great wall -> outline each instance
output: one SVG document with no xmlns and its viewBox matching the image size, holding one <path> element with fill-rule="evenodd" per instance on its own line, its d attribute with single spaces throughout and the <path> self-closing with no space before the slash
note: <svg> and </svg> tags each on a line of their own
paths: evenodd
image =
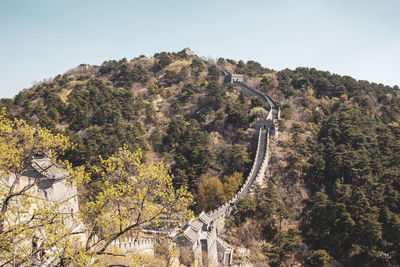
<svg viewBox="0 0 400 267">
<path fill-rule="evenodd" d="M 197 219 L 191 221 L 182 229 L 182 235 L 177 238 L 175 243 L 181 246 L 190 247 L 195 257 L 195 265 L 201 265 L 203 251 L 208 253 L 208 262 L 214 265 L 231 266 L 233 258 L 233 248 L 220 239 L 218 233 L 222 232 L 224 227 L 223 223 L 225 219 L 231 215 L 239 199 L 249 193 L 253 184 L 258 183 L 262 185 L 265 181 L 265 174 L 268 168 L 269 156 L 269 146 L 271 137 L 276 137 L 278 132 L 275 126 L 277 120 L 280 116 L 280 111 L 279 107 L 271 97 L 247 85 L 243 81 L 243 75 L 236 74 L 232 74 L 224 70 L 225 82 L 240 87 L 246 96 L 255 96 L 260 98 L 264 102 L 264 106 L 269 112 L 265 119 L 256 121 L 256 126 L 257 148 L 252 167 L 244 183 L 235 196 L 218 208 L 208 213 L 202 212 Z"/>
<path fill-rule="evenodd" d="M 252 167 L 247 177 L 239 191 L 228 201 L 216 209 L 208 213 L 203 212 L 197 217 L 186 224 L 180 230 L 176 229 L 168 233 L 162 233 L 169 237 L 174 246 L 182 246 L 188 248 L 194 256 L 195 266 L 203 265 L 204 253 L 208 258 L 208 263 L 212 265 L 229 266 L 232 264 L 234 249 L 219 237 L 219 233 L 223 232 L 224 223 L 224 219 L 231 215 L 239 199 L 249 193 L 253 184 L 256 183 L 263 184 L 265 181 L 265 174 L 268 168 L 269 156 L 269 145 L 272 138 L 277 136 L 278 132 L 275 126 L 277 120 L 280 116 L 280 110 L 278 106 L 271 97 L 245 84 L 243 79 L 243 75 L 237 74 L 232 74 L 223 70 L 225 82 L 238 87 L 249 97 L 258 97 L 264 102 L 264 106 L 269 112 L 265 119 L 256 121 L 256 129 L 257 147 Z M 76 189 L 71 186 L 66 186 L 65 172 L 50 163 L 48 159 L 36 159 L 32 164 L 33 170 L 43 177 L 37 191 L 43 195 L 43 199 L 52 199 L 54 195 L 61 202 L 68 202 L 63 212 L 73 215 L 78 212 L 78 201 L 76 195 Z M 154 254 L 154 247 L 156 239 L 149 238 L 141 240 L 128 237 L 128 238 L 115 240 L 110 247 L 118 248 L 122 252 L 130 251 L 134 252 Z M 51 266 L 52 259 L 48 259 L 44 266 Z M 30 174 L 26 179 L 31 179 L 38 174 Z M 65 192 L 60 195 L 59 192 Z"/>
<path fill-rule="evenodd" d="M 277 136 L 278 132 L 275 126 L 276 121 L 280 116 L 280 110 L 278 106 L 271 97 L 249 86 L 243 82 L 243 75 L 233 74 L 223 70 L 225 82 L 241 88 L 247 97 L 258 97 L 264 102 L 264 106 L 269 112 L 265 119 L 256 121 L 256 129 L 257 147 L 252 167 L 247 177 L 242 186 L 235 196 L 218 208 L 208 213 L 203 212 L 197 217 L 183 226 L 180 232 L 175 231 L 169 235 L 174 245 L 188 248 L 193 254 L 196 266 L 203 264 L 203 254 L 207 251 L 208 263 L 214 265 L 230 266 L 232 263 L 234 251 L 232 247 L 221 239 L 218 233 L 222 232 L 224 227 L 223 223 L 225 219 L 231 215 L 239 199 L 249 193 L 254 183 L 263 184 L 269 161 L 269 146 L 271 138 Z M 145 241 L 141 241 L 128 238 L 124 240 L 118 240 L 112 243 L 120 249 L 125 251 L 148 252 L 153 253 L 152 247 L 155 241 L 149 239 Z"/>
</svg>

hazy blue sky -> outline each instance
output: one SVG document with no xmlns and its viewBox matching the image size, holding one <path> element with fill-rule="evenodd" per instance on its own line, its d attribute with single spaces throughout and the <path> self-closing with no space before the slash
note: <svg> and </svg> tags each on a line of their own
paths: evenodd
<svg viewBox="0 0 400 267">
<path fill-rule="evenodd" d="M 239 1 L 233 0 L 165 1 L 120 1 L 84 0 L 80 1 L 28 0 L 0 0 L 0 97 L 12 97 L 20 90 L 31 86 L 34 81 L 40 81 L 64 72 L 82 63 L 99 64 L 108 59 L 133 58 L 142 54 L 149 56 L 162 51 L 179 51 L 185 47 L 189 47 L 201 56 L 216 58 L 221 57 L 246 60 L 255 60 L 270 68 L 278 70 L 301 66 L 312 67 L 375 82 L 391 85 L 400 84 L 400 1 L 338 0 L 311 0 Z"/>
</svg>

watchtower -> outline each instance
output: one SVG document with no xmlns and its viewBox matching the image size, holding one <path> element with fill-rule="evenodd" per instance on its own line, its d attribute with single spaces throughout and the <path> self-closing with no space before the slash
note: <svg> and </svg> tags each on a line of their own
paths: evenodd
<svg viewBox="0 0 400 267">
<path fill-rule="evenodd" d="M 230 83 L 233 84 L 235 82 L 243 82 L 244 80 L 243 76 L 242 74 L 238 74 L 232 73 L 234 74 L 230 74 Z"/>
<path fill-rule="evenodd" d="M 274 125 L 273 121 L 268 119 L 269 120 L 260 120 L 256 121 L 256 130 L 260 130 L 258 129 L 261 128 L 265 130 L 270 129 L 268 128 L 273 128 L 274 126 Z"/>
</svg>

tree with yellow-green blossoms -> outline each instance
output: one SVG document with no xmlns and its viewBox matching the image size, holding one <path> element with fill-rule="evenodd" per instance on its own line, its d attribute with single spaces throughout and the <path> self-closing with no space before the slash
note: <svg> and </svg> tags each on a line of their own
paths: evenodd
<svg viewBox="0 0 400 267">
<path fill-rule="evenodd" d="M 85 226 L 85 233 L 87 237 L 84 246 L 85 250 L 97 255 L 113 255 L 109 251 L 114 240 L 128 236 L 139 236 L 145 227 L 158 230 L 167 231 L 189 220 L 193 214 L 187 209 L 192 202 L 192 195 L 187 192 L 186 188 L 174 189 L 172 183 L 172 178 L 168 173 L 168 169 L 161 163 L 152 163 L 148 165 L 141 162 L 141 152 L 132 152 L 122 147 L 116 156 L 112 156 L 108 160 L 101 159 L 100 167 L 95 168 L 91 175 L 95 176 L 103 182 L 97 195 L 87 200 L 81 206 L 81 218 Z M 86 181 L 75 174 L 79 181 Z M 80 188 L 85 184 L 79 184 Z M 82 172 L 80 177 L 84 176 Z"/>
<path fill-rule="evenodd" d="M 37 189 L 38 179 L 29 178 L 25 175 L 35 157 L 46 157 L 55 163 L 56 157 L 72 146 L 67 137 L 59 135 L 54 135 L 44 128 L 38 127 L 34 129 L 22 120 L 11 120 L 6 118 L 4 109 L 0 114 L 0 265 L 14 264 L 15 266 L 31 264 L 41 254 L 48 252 L 47 258 L 55 256 L 60 252 L 57 248 L 62 247 L 66 240 L 74 235 L 73 229 L 66 228 L 63 221 L 67 215 L 60 212 L 61 203 L 46 201 L 38 196 Z"/>
<path fill-rule="evenodd" d="M 38 126 L 33 128 L 22 120 L 6 118 L 4 109 L 0 115 L 0 266 L 11 265 L 29 265 L 40 259 L 41 263 L 50 261 L 54 264 L 65 265 L 71 264 L 75 266 L 102 265 L 104 258 L 113 261 L 126 255 L 113 247 L 113 241 L 131 235 L 139 236 L 146 226 L 167 231 L 191 218 L 192 214 L 187 208 L 192 202 L 192 197 L 183 187 L 175 191 L 172 185 L 172 178 L 168 173 L 168 169 L 161 163 L 143 164 L 140 152 L 132 152 L 123 147 L 116 155 L 106 159 L 101 159 L 101 163 L 90 172 L 86 172 L 83 167 L 73 167 L 67 162 L 56 161 L 58 157 L 73 146 L 65 136 L 53 134 L 49 131 Z M 61 206 L 66 204 L 39 198 L 37 191 L 38 179 L 26 178 L 25 173 L 35 157 L 45 157 L 68 170 L 68 180 L 78 188 L 80 203 L 80 210 L 77 217 L 62 212 Z M 97 193 L 89 196 L 85 190 L 86 186 L 94 176 L 102 181 Z"/>
</svg>

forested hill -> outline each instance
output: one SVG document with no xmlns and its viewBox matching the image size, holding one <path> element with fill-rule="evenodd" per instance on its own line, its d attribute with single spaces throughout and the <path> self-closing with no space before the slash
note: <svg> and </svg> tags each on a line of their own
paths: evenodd
<svg viewBox="0 0 400 267">
<path fill-rule="evenodd" d="M 277 71 L 266 68 L 254 61 L 245 62 L 221 58 L 216 62 L 199 58 L 188 49 L 177 53 L 160 52 L 151 57 L 140 56 L 131 60 L 105 61 L 101 66 L 81 65 L 62 75 L 21 92 L 12 99 L 2 99 L 0 105 L 6 108 L 10 117 L 16 116 L 69 136 L 77 146 L 64 156 L 75 165 L 85 165 L 89 171 L 99 162 L 99 154 L 106 159 L 125 143 L 132 150 L 140 149 L 144 152 L 146 161 L 162 160 L 170 165 L 176 187 L 187 186 L 196 196 L 196 204 L 192 207 L 197 211 L 213 209 L 235 193 L 249 169 L 254 152 L 254 128 L 256 120 L 265 116 L 267 112 L 258 98 L 248 98 L 237 88 L 222 85 L 222 70 L 245 74 L 245 82 L 272 96 L 281 107 L 282 117 L 278 123 L 280 134 L 272 148 L 270 180 L 267 187 L 258 189 L 252 197 L 241 200 L 229 228 L 230 243 L 251 250 L 250 260 L 254 263 L 268 263 L 272 266 L 287 265 L 297 262 L 310 266 L 323 266 L 328 263 L 337 266 L 397 266 L 400 262 L 400 102 L 398 86 L 391 87 L 307 68 Z M 96 194 L 96 186 L 101 180 L 93 179 L 87 194 Z"/>
</svg>

